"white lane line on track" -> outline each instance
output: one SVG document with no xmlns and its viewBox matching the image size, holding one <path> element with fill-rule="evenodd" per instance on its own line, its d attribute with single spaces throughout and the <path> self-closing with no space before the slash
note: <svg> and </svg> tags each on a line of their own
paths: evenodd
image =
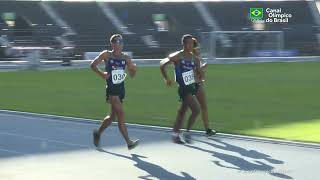
<svg viewBox="0 0 320 180">
<path fill-rule="evenodd" d="M 238 135 L 222 133 L 218 133 L 215 137 L 225 138 L 230 139 L 235 139 L 247 141 L 252 141 L 265 143 L 269 143 L 283 145 L 295 146 L 299 147 L 312 148 L 320 149 L 320 144 L 316 143 L 301 142 L 297 141 L 285 140 L 268 138 L 260 137 L 247 136 L 243 135 Z M 93 125 L 91 124 L 96 124 L 101 122 L 100 120 L 96 120 L 83 118 L 71 117 L 55 115 L 44 114 L 38 113 L 33 113 L 20 111 L 6 110 L 0 110 L 0 113 L 3 113 L 11 115 L 16 115 L 21 116 L 26 115 L 36 117 L 49 118 L 51 119 L 42 119 L 47 121 L 51 121 L 66 123 L 76 123 L 85 125 L 86 124 Z M 150 130 L 167 131 L 172 131 L 172 128 L 166 127 L 157 126 L 145 125 L 126 123 L 128 127 L 132 127 L 137 128 Z M 192 130 L 192 132 L 198 135 L 200 135 L 205 134 L 201 131 L 195 130 Z M 114 125 L 117 123 L 113 122 L 112 124 Z"/>
<path fill-rule="evenodd" d="M 21 155 L 26 155 L 24 153 L 13 150 L 3 149 L 5 148 L 0 148 L 0 151 L 2 151 L 11 153 Z"/>
<path fill-rule="evenodd" d="M 71 146 L 75 146 L 89 148 L 93 148 L 87 145 L 72 143 L 58 140 L 54 140 L 45 138 L 42 138 L 31 136 L 21 134 L 13 133 L 0 132 L 0 135 L 4 135 L 13 136 L 17 137 L 30 139 L 44 141 L 53 142 L 62 144 Z"/>
</svg>

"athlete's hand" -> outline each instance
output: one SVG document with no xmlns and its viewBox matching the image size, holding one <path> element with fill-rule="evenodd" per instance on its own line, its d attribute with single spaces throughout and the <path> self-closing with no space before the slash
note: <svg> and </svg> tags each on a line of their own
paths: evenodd
<svg viewBox="0 0 320 180">
<path fill-rule="evenodd" d="M 165 81 L 166 85 L 170 87 L 171 86 L 172 86 L 174 82 L 173 81 L 169 79 L 165 79 Z"/>
<path fill-rule="evenodd" d="M 200 82 L 204 82 L 205 80 L 205 76 L 203 72 L 199 77 Z"/>
<path fill-rule="evenodd" d="M 107 72 L 103 72 L 101 75 L 101 77 L 105 80 L 107 80 L 110 76 L 111 75 Z"/>
<path fill-rule="evenodd" d="M 208 64 L 207 63 L 203 63 L 205 64 L 202 64 L 200 68 L 201 68 L 201 74 L 200 72 L 199 77 L 200 81 L 203 81 L 201 82 L 205 81 L 205 69 L 206 69 Z"/>
<path fill-rule="evenodd" d="M 136 64 L 132 63 L 129 67 L 128 65 L 128 69 L 130 77 L 132 77 L 132 78 L 136 76 L 137 68 L 136 69 Z"/>
</svg>

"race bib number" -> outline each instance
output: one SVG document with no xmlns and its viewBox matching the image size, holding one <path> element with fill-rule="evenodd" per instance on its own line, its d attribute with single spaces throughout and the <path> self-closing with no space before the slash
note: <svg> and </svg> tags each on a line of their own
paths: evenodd
<svg viewBox="0 0 320 180">
<path fill-rule="evenodd" d="M 193 70 L 192 70 L 182 73 L 183 80 L 185 85 L 189 85 L 193 83 L 195 83 L 195 79 Z"/>
<path fill-rule="evenodd" d="M 125 74 L 124 70 L 113 70 L 112 73 L 112 83 L 114 84 L 118 84 L 122 83 L 125 79 L 126 77 L 126 72 Z"/>
</svg>

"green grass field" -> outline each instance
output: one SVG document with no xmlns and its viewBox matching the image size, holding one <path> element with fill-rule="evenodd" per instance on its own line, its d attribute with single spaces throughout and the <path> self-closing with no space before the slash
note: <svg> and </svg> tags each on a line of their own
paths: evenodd
<svg viewBox="0 0 320 180">
<path fill-rule="evenodd" d="M 219 65 L 210 65 L 206 72 L 206 90 L 208 102 L 210 122 L 211 127 L 221 132 L 278 138 L 303 141 L 320 142 L 320 82 L 320 62 L 307 62 L 303 63 L 271 63 L 249 64 Z M 35 71 L 5 72 L 0 72 L 0 109 L 5 109 L 44 113 L 80 117 L 99 119 L 103 118 L 109 111 L 109 107 L 105 104 L 105 82 L 88 69 L 83 70 Z M 139 67 L 136 79 L 127 79 L 126 84 L 126 90 L 125 109 L 127 122 L 134 123 L 167 126 L 172 126 L 175 119 L 176 110 L 179 105 L 176 87 L 169 88 L 164 85 L 159 69 L 155 67 Z M 203 130 L 202 121 L 199 117 L 194 128 Z"/>
</svg>

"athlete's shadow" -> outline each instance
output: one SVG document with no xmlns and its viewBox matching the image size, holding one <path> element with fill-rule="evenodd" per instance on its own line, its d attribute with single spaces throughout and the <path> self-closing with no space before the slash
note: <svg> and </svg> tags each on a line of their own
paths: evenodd
<svg viewBox="0 0 320 180">
<path fill-rule="evenodd" d="M 256 160 L 253 163 L 246 160 L 244 158 L 231 155 L 218 152 L 198 147 L 189 145 L 184 145 L 186 146 L 200 151 L 205 152 L 210 154 L 216 158 L 220 160 L 218 161 L 211 161 L 214 163 L 218 166 L 226 168 L 238 170 L 242 172 L 253 173 L 261 172 L 262 173 L 266 173 L 279 178 L 288 179 L 293 179 L 292 177 L 276 171 L 274 167 L 260 161 Z M 283 164 L 283 161 L 271 159 L 270 156 L 260 153 L 256 151 L 253 152 L 253 155 L 249 155 L 250 151 L 243 149 L 243 148 L 228 144 L 221 141 L 220 142 L 220 143 L 226 145 L 224 146 L 217 145 L 209 142 L 194 140 L 196 141 L 204 143 L 213 147 L 228 151 L 236 152 L 244 156 L 249 157 L 255 159 L 268 159 L 267 161 L 271 162 L 275 164 Z M 225 164 L 230 164 L 233 166 L 229 166 Z"/>
<path fill-rule="evenodd" d="M 215 144 L 203 141 L 198 140 L 196 141 L 201 142 L 209 145 L 222 150 L 239 153 L 242 157 L 243 156 L 255 159 L 262 159 L 268 161 L 269 163 L 276 164 L 283 164 L 284 162 L 280 160 L 274 159 L 268 155 L 257 151 L 255 150 L 248 150 L 244 148 L 227 143 L 218 139 L 214 139 L 210 138 L 209 139 L 218 143 L 220 144 Z"/>
<path fill-rule="evenodd" d="M 194 178 L 187 173 L 186 172 L 182 172 L 180 173 L 184 176 L 175 175 L 177 174 L 172 173 L 160 166 L 143 160 L 143 159 L 147 158 L 147 157 L 135 154 L 131 154 L 131 157 L 120 154 L 115 153 L 107 151 L 104 150 L 100 148 L 98 151 L 106 153 L 119 157 L 134 161 L 137 164 L 133 165 L 140 169 L 147 172 L 150 175 L 145 176 L 141 176 L 137 178 L 148 180 L 156 178 L 161 179 L 166 179 L 185 180 L 195 180 L 195 178 Z"/>
</svg>

